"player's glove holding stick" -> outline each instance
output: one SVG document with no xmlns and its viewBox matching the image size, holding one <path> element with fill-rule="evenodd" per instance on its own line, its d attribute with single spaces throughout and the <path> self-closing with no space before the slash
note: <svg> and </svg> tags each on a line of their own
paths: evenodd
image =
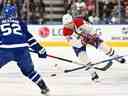
<svg viewBox="0 0 128 96">
<path fill-rule="evenodd" d="M 40 58 L 46 58 L 47 57 L 47 53 L 45 48 L 43 46 L 42 49 L 39 50 L 38 55 Z"/>
<path fill-rule="evenodd" d="M 40 58 L 46 58 L 47 57 L 47 53 L 45 48 L 35 41 L 35 39 L 32 39 L 28 41 L 28 42 L 30 46 L 30 51 L 33 52 L 37 53 Z"/>
</svg>

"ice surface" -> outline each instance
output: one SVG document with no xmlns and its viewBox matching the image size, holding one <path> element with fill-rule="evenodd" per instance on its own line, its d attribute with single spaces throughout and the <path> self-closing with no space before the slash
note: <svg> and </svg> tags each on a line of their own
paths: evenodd
<svg viewBox="0 0 128 96">
<path fill-rule="evenodd" d="M 100 82 L 96 84 L 95 83 L 91 81 L 90 76 L 88 72 L 83 70 L 76 71 L 69 73 L 63 73 L 63 70 L 69 68 L 73 68 L 79 66 L 71 63 L 69 63 L 55 59 L 49 57 L 46 59 L 40 59 L 36 54 L 32 53 L 33 62 L 35 66 L 35 69 L 39 71 L 46 82 L 51 91 L 51 96 L 128 96 L 128 64 L 119 64 L 118 62 L 114 62 L 113 66 L 108 70 L 104 72 L 105 71 L 97 71 L 100 77 Z M 44 96 L 40 94 L 40 89 L 27 78 L 23 76 L 16 64 L 16 63 L 12 61 L 5 66 L 0 70 L 0 96 Z M 48 47 L 46 48 L 49 54 L 54 55 L 56 56 L 70 59 L 74 61 L 78 61 L 72 49 L 68 47 Z M 96 60 L 101 60 L 109 57 L 105 56 L 104 55 L 104 54 L 98 50 L 97 51 L 93 48 L 92 47 L 88 47 L 87 51 L 89 56 L 91 60 L 95 61 Z M 115 48 L 119 53 L 120 55 L 127 54 L 128 54 L 128 48 Z M 58 76 L 54 77 L 49 76 L 53 73 L 58 74 L 56 75 Z M 128 59 L 128 57 L 125 58 Z"/>
</svg>

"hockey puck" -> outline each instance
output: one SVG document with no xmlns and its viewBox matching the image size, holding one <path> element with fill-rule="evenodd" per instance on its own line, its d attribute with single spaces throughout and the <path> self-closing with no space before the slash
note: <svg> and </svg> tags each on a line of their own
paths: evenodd
<svg viewBox="0 0 128 96">
<path fill-rule="evenodd" d="M 56 76 L 56 74 L 51 74 L 51 78 L 52 77 Z"/>
<path fill-rule="evenodd" d="M 54 67 L 57 67 L 58 65 L 59 64 L 55 64 Z"/>
</svg>

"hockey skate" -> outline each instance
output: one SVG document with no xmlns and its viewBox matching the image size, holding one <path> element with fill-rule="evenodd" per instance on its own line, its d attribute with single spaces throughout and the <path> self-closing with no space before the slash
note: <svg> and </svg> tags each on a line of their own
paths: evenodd
<svg viewBox="0 0 128 96">
<path fill-rule="evenodd" d="M 43 94 L 45 96 L 50 96 L 49 91 L 51 91 L 47 88 L 41 90 L 41 94 Z"/>
<path fill-rule="evenodd" d="M 97 73 L 95 72 L 90 75 L 92 76 L 91 80 L 96 83 L 99 82 L 99 77 Z"/>
</svg>

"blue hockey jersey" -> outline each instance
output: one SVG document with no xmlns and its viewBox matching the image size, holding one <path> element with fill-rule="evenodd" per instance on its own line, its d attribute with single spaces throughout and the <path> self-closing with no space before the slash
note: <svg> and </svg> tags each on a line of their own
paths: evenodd
<svg viewBox="0 0 128 96">
<path fill-rule="evenodd" d="M 24 47 L 28 46 L 28 41 L 32 39 L 33 37 L 28 31 L 27 26 L 23 21 L 18 18 L 14 17 L 8 18 L 1 16 L 0 19 L 0 48 L 11 48 Z"/>
</svg>

